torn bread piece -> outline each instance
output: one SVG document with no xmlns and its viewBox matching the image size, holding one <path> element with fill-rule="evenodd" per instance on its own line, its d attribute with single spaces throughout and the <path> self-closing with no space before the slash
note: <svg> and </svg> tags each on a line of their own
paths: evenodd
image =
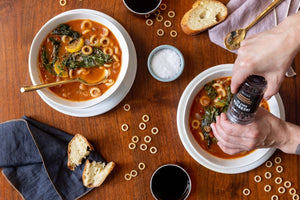
<svg viewBox="0 0 300 200">
<path fill-rule="evenodd" d="M 89 162 L 89 160 L 86 160 L 85 166 L 84 169 L 82 176 L 83 185 L 89 188 L 98 187 L 103 183 L 107 176 L 108 176 L 115 166 L 115 163 L 113 162 L 112 161 L 106 164 L 105 163 L 93 161 L 94 162 Z"/>
<path fill-rule="evenodd" d="M 228 13 L 227 7 L 222 3 L 216 0 L 197 0 L 189 11 L 186 12 L 181 21 L 181 27 L 184 32 L 185 33 L 189 35 L 194 35 L 206 30 L 211 27 L 223 21 L 227 17 Z"/>
<path fill-rule="evenodd" d="M 68 160 L 67 165 L 70 170 L 74 171 L 76 167 L 77 166 L 81 164 L 83 159 L 87 157 L 89 154 L 93 149 L 92 145 L 91 145 L 85 137 L 80 134 L 76 134 L 70 142 L 69 141 L 68 148 Z"/>
</svg>

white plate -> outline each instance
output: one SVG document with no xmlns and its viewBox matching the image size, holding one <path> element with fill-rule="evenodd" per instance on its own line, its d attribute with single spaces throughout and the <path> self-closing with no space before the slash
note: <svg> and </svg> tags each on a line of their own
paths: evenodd
<svg viewBox="0 0 300 200">
<path fill-rule="evenodd" d="M 105 18 L 115 25 L 121 32 L 127 43 L 129 51 L 129 65 L 128 70 L 125 76 L 123 81 L 120 85 L 116 92 L 109 97 L 105 100 L 93 106 L 85 108 L 70 108 L 64 107 L 54 102 L 49 100 L 46 96 L 41 93 L 39 94 L 44 101 L 50 106 L 54 109 L 60 112 L 71 116 L 80 117 L 89 117 L 99 115 L 104 113 L 110 110 L 119 104 L 127 94 L 131 88 L 135 78 L 137 69 L 137 62 L 136 51 L 133 43 L 129 35 L 122 25 L 118 23 L 115 19 L 103 13 L 94 10 L 84 9 L 78 9 L 72 10 L 67 12 L 73 13 L 77 13 L 88 12 L 91 14 L 97 15 Z"/>
<path fill-rule="evenodd" d="M 231 174 L 240 173 L 248 171 L 253 169 L 259 166 L 269 159 L 272 155 L 276 149 L 274 148 L 257 149 L 252 153 L 246 156 L 240 158 L 232 159 L 222 159 L 214 156 L 210 154 L 201 148 L 190 131 L 188 121 L 190 109 L 193 101 L 195 97 L 202 87 L 208 82 L 220 77 L 231 76 L 233 64 L 223 64 L 208 69 L 204 71 L 194 78 L 189 84 L 184 91 L 182 95 L 178 106 L 177 113 L 177 126 L 180 138 L 185 148 L 188 152 L 198 163 L 211 170 L 222 173 Z M 285 120 L 285 113 L 283 103 L 281 98 L 279 94 L 275 94 L 268 102 L 270 108 L 270 112 L 281 119 Z"/>
<path fill-rule="evenodd" d="M 117 26 L 105 17 L 89 12 L 89 10 L 79 9 L 81 10 L 73 10 L 61 13 L 62 14 L 57 15 L 48 21 L 39 31 L 34 38 L 30 49 L 29 56 L 29 71 L 30 75 L 33 85 L 41 84 L 40 74 L 40 70 L 36 67 L 38 64 L 38 58 L 37 60 L 40 45 L 46 36 L 55 28 L 60 24 L 73 20 L 80 19 L 88 19 L 99 23 L 109 28 L 118 40 L 122 53 L 121 63 L 122 63 L 120 71 L 117 79 L 113 85 L 102 95 L 99 96 L 99 97 L 84 101 L 72 101 L 59 97 L 50 90 L 48 88 L 44 89 L 38 90 L 38 94 L 42 94 L 47 97 L 48 100 L 54 103 L 65 107 L 72 108 L 86 108 L 97 104 L 105 100 L 111 96 L 118 89 L 120 85 L 123 81 L 126 74 L 128 70 L 129 64 L 129 51 L 127 42 L 122 33 Z"/>
</svg>

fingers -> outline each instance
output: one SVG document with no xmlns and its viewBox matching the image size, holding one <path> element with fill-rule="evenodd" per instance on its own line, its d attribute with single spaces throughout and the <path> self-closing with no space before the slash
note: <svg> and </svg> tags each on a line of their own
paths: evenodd
<svg viewBox="0 0 300 200">
<path fill-rule="evenodd" d="M 228 121 L 227 120 L 226 116 L 223 112 L 221 115 L 216 118 L 217 122 L 212 124 L 211 127 L 213 131 L 214 135 L 217 139 L 219 143 L 217 144 L 221 144 L 223 148 L 222 150 L 224 151 L 225 147 L 227 149 L 226 152 L 234 149 L 239 151 L 247 149 L 247 147 L 240 141 L 244 139 L 231 134 L 228 134 L 228 132 L 231 132 L 232 134 L 234 127 L 235 126 Z"/>
<path fill-rule="evenodd" d="M 264 99 L 268 100 L 269 99 L 278 92 L 282 83 L 283 79 L 282 77 L 277 77 L 273 75 L 274 76 L 267 76 L 265 77 L 268 83 L 267 83 L 268 85 L 264 95 Z"/>
<path fill-rule="evenodd" d="M 243 152 L 244 151 L 243 149 L 235 148 L 229 148 L 223 145 L 223 144 L 219 142 L 217 143 L 218 145 L 222 150 L 224 152 L 230 155 L 232 155 Z"/>
<path fill-rule="evenodd" d="M 234 65 L 233 69 L 233 73 L 231 81 L 231 91 L 233 94 L 237 92 L 240 86 L 247 78 L 252 73 L 248 70 L 251 69 L 251 68 L 246 65 L 248 65 L 247 63 L 242 61 L 241 63 L 239 60 L 239 58 L 238 57 Z"/>
</svg>

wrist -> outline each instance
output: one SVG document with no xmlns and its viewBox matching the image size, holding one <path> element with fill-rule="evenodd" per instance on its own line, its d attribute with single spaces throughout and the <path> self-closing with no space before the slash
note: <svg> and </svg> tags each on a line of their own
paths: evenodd
<svg viewBox="0 0 300 200">
<path fill-rule="evenodd" d="M 284 136 L 282 140 L 278 146 L 279 147 L 277 148 L 286 153 L 293 154 L 295 154 L 298 146 L 300 143 L 300 127 L 294 124 L 288 122 L 282 121 L 283 122 L 281 126 L 283 126 L 282 127 L 279 134 L 284 134 Z"/>
<path fill-rule="evenodd" d="M 287 19 L 281 24 L 280 25 L 284 26 L 282 27 L 282 31 L 287 33 L 288 35 L 289 42 L 288 46 L 290 46 L 293 50 L 294 48 L 294 54 L 298 53 L 300 50 L 300 12 L 297 13 L 291 16 L 287 17 Z"/>
</svg>

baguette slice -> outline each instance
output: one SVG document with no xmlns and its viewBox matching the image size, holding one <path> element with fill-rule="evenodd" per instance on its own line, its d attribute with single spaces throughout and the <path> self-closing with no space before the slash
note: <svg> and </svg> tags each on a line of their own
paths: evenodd
<svg viewBox="0 0 300 200">
<path fill-rule="evenodd" d="M 98 187 L 103 183 L 107 176 L 108 176 L 115 166 L 115 164 L 114 162 L 110 162 L 105 165 L 105 163 L 99 162 L 94 161 L 90 163 L 87 159 L 85 165 L 84 170 L 82 176 L 83 185 L 89 188 Z"/>
<path fill-rule="evenodd" d="M 189 35 L 194 35 L 206 30 L 211 27 L 221 22 L 226 18 L 228 13 L 227 8 L 224 4 L 218 1 L 214 0 L 198 0 L 193 4 L 192 9 L 191 9 L 187 12 L 186 12 L 181 21 L 181 27 L 184 32 L 185 33 Z"/>
<path fill-rule="evenodd" d="M 85 137 L 80 134 L 76 134 L 69 143 L 68 146 L 68 160 L 67 164 L 68 168 L 74 171 L 76 167 L 77 166 L 81 164 L 83 159 L 87 157 L 89 154 L 93 149 L 92 145 L 91 145 Z"/>
</svg>

